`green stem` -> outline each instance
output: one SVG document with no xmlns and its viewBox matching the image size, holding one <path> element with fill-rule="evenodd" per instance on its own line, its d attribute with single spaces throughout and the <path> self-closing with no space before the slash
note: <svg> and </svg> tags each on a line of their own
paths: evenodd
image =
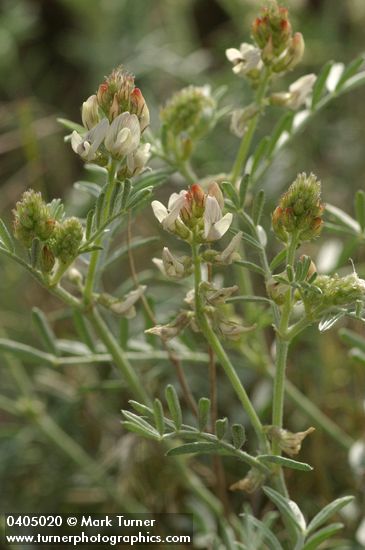
<svg viewBox="0 0 365 550">
<path fill-rule="evenodd" d="M 93 291 L 98 262 L 100 254 L 100 250 L 97 250 L 91 253 L 89 266 L 85 282 L 84 293 L 84 301 L 85 305 L 91 305 L 92 299 Z M 101 220 L 101 224 L 107 220 L 110 208 L 110 203 L 117 172 L 118 164 L 116 161 L 111 160 L 108 169 L 108 179 L 105 187 L 106 191 L 102 215 Z M 95 245 L 100 245 L 102 241 L 102 235 L 95 241 Z"/>
<path fill-rule="evenodd" d="M 270 78 L 270 73 L 267 69 L 264 74 L 256 94 L 255 101 L 258 108 L 258 112 L 251 120 L 243 137 L 232 170 L 231 177 L 231 181 L 234 185 L 239 178 L 244 167 L 250 148 L 253 137 L 255 133 L 260 116 L 267 88 Z"/>
<path fill-rule="evenodd" d="M 128 383 L 129 387 L 135 398 L 140 400 L 143 404 L 149 404 L 150 400 L 145 390 L 141 384 L 132 366 L 108 327 L 95 307 L 90 310 L 89 316 L 98 335 L 112 356 L 116 365 Z"/>
<path fill-rule="evenodd" d="M 215 353 L 242 405 L 248 416 L 255 431 L 259 441 L 263 449 L 267 448 L 266 438 L 263 432 L 263 428 L 260 420 L 230 360 L 210 324 L 205 314 L 199 288 L 201 281 L 201 270 L 200 259 L 198 253 L 198 246 L 192 243 L 192 250 L 194 266 L 195 296 L 195 306 L 197 321 L 202 332 L 209 345 Z"/>
</svg>

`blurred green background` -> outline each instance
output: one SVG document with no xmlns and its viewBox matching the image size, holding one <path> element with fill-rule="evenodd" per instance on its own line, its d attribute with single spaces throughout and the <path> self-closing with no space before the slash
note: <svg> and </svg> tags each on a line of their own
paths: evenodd
<svg viewBox="0 0 365 550">
<path fill-rule="evenodd" d="M 261 3 L 250 0 L 6 0 L 0 2 L 0 154 L 1 216 L 9 223 L 13 204 L 28 186 L 43 192 L 47 198 L 63 197 L 70 213 L 82 213 L 86 198 L 72 190 L 72 182 L 86 177 L 81 162 L 63 140 L 64 131 L 55 120 L 60 116 L 80 121 L 80 106 L 111 69 L 121 63 L 134 74 L 151 110 L 151 131 L 159 131 L 158 109 L 174 91 L 188 84 L 228 87 L 222 104 L 239 106 L 250 100 L 250 91 L 241 79 L 235 78 L 223 52 L 249 39 L 250 24 Z M 52 417 L 97 461 L 104 463 L 131 507 L 173 511 L 186 507 L 186 494 L 159 447 L 121 432 L 119 410 L 126 405 L 127 396 L 120 387 L 106 383 L 115 376 L 110 367 L 68 367 L 55 371 L 43 366 L 25 365 L 34 389 Z M 271 211 L 277 197 L 299 171 L 314 171 L 322 181 L 324 201 L 336 204 L 351 214 L 355 190 L 364 187 L 365 157 L 365 112 L 364 91 L 361 87 L 334 102 L 314 119 L 280 156 L 262 182 L 268 194 L 267 214 Z M 85 474 L 29 421 L 0 412 L 0 480 L 3 510 L 111 510 L 113 505 L 103 489 L 92 484 Z M 355 440 L 364 436 L 364 368 L 351 361 L 333 329 L 320 338 L 314 327 L 292 348 L 289 377 Z M 286 78 L 288 84 L 304 73 L 315 72 L 329 59 L 348 63 L 364 50 L 365 1 L 293 0 L 288 2 L 294 29 L 303 32 L 307 49 L 303 63 Z M 58 304 L 22 270 L 0 256 L 0 335 L 36 345 L 38 336 L 31 324 L 31 308 L 35 305 L 48 313 L 60 338 L 73 338 L 71 325 Z M 310 515 L 314 509 L 339 495 L 355 492 L 361 497 L 364 482 L 348 466 L 347 452 L 319 431 L 306 442 L 302 458 L 315 466 L 314 474 L 290 474 L 289 487 Z M 239 140 L 230 134 L 228 116 L 201 145 L 194 164 L 200 177 L 228 170 L 237 150 Z M 19 392 L 14 381 L 17 365 L 7 357 L 1 358 L 1 393 L 15 400 Z M 159 382 L 175 380 L 168 365 L 140 365 L 148 381 L 160 392 Z M 324 261 L 341 240 L 325 232 L 320 242 L 308 251 L 315 257 L 320 252 Z M 160 242 L 135 255 L 139 271 L 151 270 L 151 258 L 161 250 Z M 133 233 L 144 236 L 156 233 L 156 225 L 149 213 L 135 221 Z M 196 365 L 187 370 L 197 396 L 205 394 L 203 367 Z M 220 414 L 238 415 L 222 382 L 220 393 Z M 118 286 L 129 274 L 123 262 L 112 265 L 110 281 Z M 360 276 L 365 277 L 365 248 L 351 251 Z M 307 426 L 307 420 L 288 404 L 291 428 Z M 259 137 L 269 132 L 278 115 L 274 108 L 260 125 Z M 207 484 L 211 482 L 208 462 L 194 465 Z M 228 463 L 227 476 L 232 483 L 239 474 L 238 466 Z M 141 323 L 138 319 L 132 330 L 132 337 L 141 338 Z M 233 504 L 239 511 L 243 496 L 234 494 Z M 255 496 L 251 504 L 259 510 L 261 505 Z M 256 384 L 257 393 L 268 390 Z M 174 298 L 165 307 L 173 310 Z"/>
</svg>

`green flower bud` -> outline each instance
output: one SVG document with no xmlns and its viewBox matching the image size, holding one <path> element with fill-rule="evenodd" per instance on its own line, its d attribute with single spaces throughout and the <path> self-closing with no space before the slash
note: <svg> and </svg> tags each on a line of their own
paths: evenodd
<svg viewBox="0 0 365 550">
<path fill-rule="evenodd" d="M 50 273 L 52 270 L 54 266 L 55 262 L 55 257 L 51 250 L 46 244 L 42 249 L 40 259 L 40 267 L 42 272 L 46 273 Z"/>
<path fill-rule="evenodd" d="M 62 263 L 67 264 L 72 262 L 76 257 L 83 238 L 83 229 L 79 220 L 74 217 L 66 219 L 63 223 L 56 225 L 51 247 L 54 254 Z"/>
<path fill-rule="evenodd" d="M 41 194 L 31 189 L 23 193 L 21 200 L 17 202 L 15 209 L 13 210 L 14 218 L 14 234 L 16 238 L 26 246 L 30 247 L 34 238 L 37 237 L 42 241 L 47 241 L 53 234 L 55 226 L 55 220 L 50 215 L 50 211 L 48 206 L 44 201 Z"/>
<path fill-rule="evenodd" d="M 321 229 L 322 223 L 323 204 L 321 202 L 321 184 L 313 174 L 308 175 L 301 173 L 286 193 L 281 198 L 278 206 L 273 213 L 272 218 L 273 229 L 279 239 L 286 242 L 289 235 L 295 233 L 299 242 L 310 241 L 319 235 Z"/>
<path fill-rule="evenodd" d="M 315 293 L 309 293 L 305 299 L 306 303 L 314 307 L 322 305 L 323 309 L 328 309 L 334 306 L 347 306 L 356 303 L 357 300 L 364 301 L 365 297 L 365 281 L 359 278 L 356 273 L 352 273 L 344 277 L 341 277 L 336 274 L 334 276 L 318 275 L 314 282 L 314 286 L 321 290 L 321 294 Z"/>
<path fill-rule="evenodd" d="M 182 136 L 185 144 L 187 136 L 193 139 L 200 137 L 205 134 L 210 127 L 213 118 L 216 105 L 216 101 L 210 96 L 210 90 L 208 86 L 201 87 L 189 86 L 175 93 L 160 113 L 161 120 L 168 130 L 174 136 Z"/>
</svg>

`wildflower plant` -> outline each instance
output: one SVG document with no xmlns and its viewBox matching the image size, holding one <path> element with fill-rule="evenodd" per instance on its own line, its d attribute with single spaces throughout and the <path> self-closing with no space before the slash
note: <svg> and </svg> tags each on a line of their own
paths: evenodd
<svg viewBox="0 0 365 550">
<path fill-rule="evenodd" d="M 68 217 L 59 198 L 47 203 L 40 193 L 27 189 L 13 210 L 13 230 L 0 223 L 0 252 L 26 269 L 37 281 L 73 312 L 76 329 L 87 349 L 83 362 L 113 361 L 129 391 L 131 409 L 123 411 L 123 429 L 160 443 L 184 483 L 214 520 L 209 543 L 221 548 L 314 550 L 339 532 L 343 524 L 326 522 L 352 500 L 351 495 L 340 498 L 327 505 L 308 522 L 290 494 L 285 472 L 289 470 L 311 471 L 313 467 L 297 458 L 315 428 L 340 443 L 349 436 L 287 380 L 286 366 L 291 342 L 309 326 L 316 323 L 323 332 L 345 316 L 364 324 L 365 281 L 352 268 L 340 274 L 319 274 L 313 260 L 302 252 L 303 244 L 319 239 L 327 223 L 331 229 L 349 233 L 360 243 L 364 243 L 365 201 L 362 190 L 355 199 L 356 220 L 325 202 L 326 188 L 314 174 L 300 172 L 271 213 L 266 211 L 265 193 L 257 187 L 278 153 L 326 104 L 365 81 L 361 57 L 345 68 L 335 82 L 331 66 L 327 64 L 319 75 L 300 76 L 285 89 L 284 83 L 303 58 L 305 46 L 302 34 L 293 30 L 287 9 L 272 1 L 252 23 L 252 43 L 235 44 L 225 52 L 233 71 L 232 78 L 245 78 L 252 87 L 252 102 L 220 108 L 221 92 L 214 93 L 209 86 L 190 86 L 178 92 L 160 109 L 160 132 L 151 131 L 148 106 L 132 75 L 119 66 L 81 106 L 82 125 L 66 120 L 60 121 L 72 132 L 65 141 L 92 172 L 104 175 L 103 185 L 87 182 L 82 185 L 94 201 L 85 218 Z M 162 238 L 161 258 L 150 258 L 157 274 L 187 289 L 179 310 L 162 324 L 149 299 L 149 285 L 141 284 L 134 267 L 131 225 L 135 212 L 152 208 L 157 229 L 169 236 L 169 248 Z M 151 344 L 151 358 L 162 344 L 162 357 L 174 366 L 178 383 L 168 385 L 163 395 L 154 396 L 130 358 L 128 338 L 117 338 L 115 318 L 129 319 L 143 309 L 148 322 L 144 336 Z M 195 151 L 229 112 L 232 131 L 240 140 L 233 166 L 223 175 L 196 174 L 193 166 Z M 228 513 L 221 495 L 228 489 L 222 470 L 221 456 L 238 462 L 242 468 L 241 478 L 230 483 L 230 489 L 241 494 L 262 491 L 278 513 L 259 518 L 246 506 L 242 519 Z M 46 352 L 2 338 L 0 348 L 8 354 L 53 365 L 78 363 L 80 358 L 64 354 L 44 314 L 35 309 L 35 320 L 49 348 Z M 122 227 L 127 227 L 129 256 L 135 285 L 123 294 L 104 290 L 101 274 L 116 251 L 111 245 Z M 261 364 L 260 376 L 272 379 L 271 419 L 260 413 L 239 370 L 242 359 Z M 124 503 L 106 472 L 97 470 L 91 458 L 57 426 L 51 425 L 63 450 L 88 472 L 93 481 L 106 487 L 117 503 Z M 184 371 L 184 337 L 189 331 L 202 352 L 191 351 L 189 357 L 208 363 L 207 397 L 197 395 Z M 239 404 L 240 422 L 218 415 L 217 369 L 221 369 Z M 215 456 L 213 472 L 219 489 L 211 492 L 181 455 L 207 455 Z M 35 395 L 10 407 L 17 416 L 32 413 L 42 431 L 50 437 L 51 418 L 45 424 Z M 280 106 L 285 112 L 271 133 L 252 147 L 259 121 L 272 106 Z M 290 432 L 290 419 L 284 416 L 285 393 L 307 417 L 307 426 L 300 432 Z M 165 203 L 155 199 L 155 191 L 176 171 L 184 180 Z M 251 276 L 255 273 L 262 277 L 266 294 L 254 294 Z M 357 342 L 357 358 L 364 362 L 364 342 Z M 344 329 L 343 337 L 352 343 L 355 337 Z M 265 333 L 270 333 L 274 345 L 268 349 Z M 262 322 L 254 306 L 268 318 Z M 157 158 L 164 168 L 153 169 Z M 24 382 L 27 378 L 26 370 L 19 370 Z M 280 245 L 277 255 L 271 251 Z"/>
</svg>

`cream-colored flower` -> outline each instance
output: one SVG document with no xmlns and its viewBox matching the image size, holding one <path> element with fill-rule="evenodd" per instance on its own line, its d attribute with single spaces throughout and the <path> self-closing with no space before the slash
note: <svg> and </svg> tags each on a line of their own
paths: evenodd
<svg viewBox="0 0 365 550">
<path fill-rule="evenodd" d="M 291 84 L 288 92 L 283 92 L 272 94 L 271 99 L 272 103 L 284 106 L 296 110 L 303 105 L 305 105 L 309 97 L 311 96 L 314 84 L 317 78 L 315 74 L 308 74 L 300 78 Z"/>
<path fill-rule="evenodd" d="M 240 259 L 240 255 L 238 252 L 239 247 L 242 236 L 242 232 L 240 230 L 232 239 L 225 249 L 214 258 L 215 263 L 216 262 L 224 265 L 228 265 L 235 261 Z"/>
<path fill-rule="evenodd" d="M 205 203 L 204 216 L 204 239 L 209 242 L 220 239 L 228 230 L 232 222 L 233 217 L 232 213 L 228 213 L 222 216 L 222 211 L 216 198 L 209 195 L 207 195 Z"/>
<path fill-rule="evenodd" d="M 139 146 L 134 152 L 127 156 L 127 167 L 130 177 L 140 174 L 144 169 L 151 155 L 150 153 L 151 145 L 150 143 L 146 143 Z"/>
<path fill-rule="evenodd" d="M 89 97 L 84 103 L 83 101 L 81 113 L 83 125 L 89 130 L 98 124 L 100 119 L 99 114 L 99 108 L 96 95 L 94 94 Z"/>
<path fill-rule="evenodd" d="M 184 263 L 180 259 L 173 255 L 167 247 L 164 247 L 162 254 L 162 259 L 153 258 L 154 265 L 155 264 L 165 276 L 177 279 L 183 278 L 186 274 L 186 267 Z"/>
<path fill-rule="evenodd" d="M 139 121 L 137 115 L 124 112 L 116 117 L 111 124 L 107 132 L 105 139 L 105 147 L 115 158 L 122 158 L 131 154 L 136 150 L 139 145 L 141 133 Z"/>
<path fill-rule="evenodd" d="M 226 57 L 233 65 L 232 71 L 236 74 L 242 76 L 244 76 L 253 70 L 260 70 L 263 65 L 261 58 L 261 50 L 253 45 L 245 43 L 242 43 L 239 50 L 235 48 L 230 48 L 226 50 Z"/>
<path fill-rule="evenodd" d="M 104 139 L 109 127 L 108 119 L 104 118 L 95 126 L 84 135 L 80 135 L 77 131 L 73 131 L 71 138 L 71 145 L 73 150 L 85 161 L 91 161 L 95 159 L 97 154 L 97 151 Z"/>
<path fill-rule="evenodd" d="M 160 201 L 152 201 L 151 205 L 155 216 L 162 225 L 164 229 L 172 231 L 174 230 L 176 221 L 179 217 L 181 209 L 187 204 L 187 192 L 183 189 L 179 194 L 175 193 L 172 194 L 169 199 L 167 209 Z"/>
</svg>

